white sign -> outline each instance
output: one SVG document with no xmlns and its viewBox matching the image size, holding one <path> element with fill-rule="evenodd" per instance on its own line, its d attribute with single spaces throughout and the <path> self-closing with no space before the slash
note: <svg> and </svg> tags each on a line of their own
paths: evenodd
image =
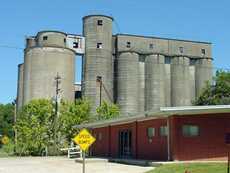
<svg viewBox="0 0 230 173">
<path fill-rule="evenodd" d="M 81 55 L 85 53 L 85 38 L 81 36 L 77 35 L 67 35 L 67 47 L 75 51 L 77 53 L 75 54 L 79 54 Z"/>
</svg>

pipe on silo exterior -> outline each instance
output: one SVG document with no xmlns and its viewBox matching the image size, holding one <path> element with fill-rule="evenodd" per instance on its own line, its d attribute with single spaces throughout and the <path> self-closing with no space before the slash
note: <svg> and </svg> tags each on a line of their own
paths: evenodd
<svg viewBox="0 0 230 173">
<path fill-rule="evenodd" d="M 24 68 L 24 64 L 19 64 L 18 67 L 18 77 L 17 92 L 17 110 L 18 112 L 23 105 L 23 90 L 24 92 L 23 87 L 23 82 Z"/>
<path fill-rule="evenodd" d="M 139 64 L 139 57 L 137 53 L 125 52 L 124 53 L 120 53 L 117 58 L 117 103 L 120 108 L 121 114 L 122 115 L 124 115 L 135 114 L 139 112 L 138 110 L 139 100 L 138 98 L 139 94 L 138 93 L 140 92 L 138 86 L 139 82 L 138 77 L 139 68 L 138 70 Z"/>
<path fill-rule="evenodd" d="M 195 71 L 195 81 L 196 93 L 196 97 L 198 97 L 200 95 L 202 90 L 205 87 L 207 80 L 211 85 L 212 81 L 212 59 L 208 59 L 202 58 L 203 59 L 198 59 L 196 60 Z"/>
<path fill-rule="evenodd" d="M 113 20 L 110 16 L 95 15 L 91 15 L 83 18 L 83 34 L 85 38 L 85 54 L 83 57 L 82 85 L 83 96 L 87 98 L 91 101 L 92 112 L 95 112 L 97 107 L 100 105 L 100 94 L 102 101 L 113 102 L 113 75 L 112 44 L 112 24 Z M 100 83 L 96 81 L 99 76 L 101 79 L 101 84 L 104 86 L 100 90 Z"/>
<path fill-rule="evenodd" d="M 165 75 L 164 70 L 165 72 L 164 65 L 164 56 L 160 55 L 150 55 L 146 57 L 145 68 L 146 68 L 145 77 L 146 78 L 145 83 L 146 83 L 145 90 L 145 98 L 146 98 L 145 102 L 146 104 L 145 105 L 146 111 L 150 111 L 158 109 L 161 107 L 165 106 L 165 92 L 164 81 Z"/>
<path fill-rule="evenodd" d="M 184 106 L 191 105 L 191 103 L 192 99 L 190 94 L 189 69 L 189 58 L 185 57 L 173 57 L 171 63 L 171 100 L 172 106 Z"/>
<path fill-rule="evenodd" d="M 138 72 L 138 86 L 136 87 L 140 88 L 137 90 L 139 90 L 138 95 L 139 93 L 138 99 L 139 103 L 138 104 L 138 111 L 139 113 L 143 113 L 145 110 L 145 56 L 143 55 L 139 55 Z"/>
<path fill-rule="evenodd" d="M 61 78 L 60 86 L 61 92 L 60 97 L 65 100 L 74 101 L 74 94 L 75 72 L 75 52 L 65 47 L 65 39 L 66 35 L 59 32 L 52 31 L 47 31 L 43 32 L 40 32 L 35 39 L 40 41 L 35 44 L 38 46 L 33 46 L 27 45 L 27 48 L 25 49 L 24 64 L 24 84 L 23 105 L 34 99 L 38 99 L 42 98 L 51 99 L 55 97 L 55 78 L 58 73 Z M 56 33 L 56 40 L 55 37 L 55 32 Z"/>
</svg>

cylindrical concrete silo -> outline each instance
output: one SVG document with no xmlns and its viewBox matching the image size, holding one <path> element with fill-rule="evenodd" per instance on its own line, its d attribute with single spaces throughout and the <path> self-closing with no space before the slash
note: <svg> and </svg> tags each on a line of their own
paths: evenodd
<svg viewBox="0 0 230 173">
<path fill-rule="evenodd" d="M 138 67 L 139 65 L 138 70 L 139 70 L 138 73 L 138 86 L 137 86 L 139 91 L 138 94 L 139 94 L 138 99 L 139 103 L 138 104 L 138 112 L 140 113 L 144 113 L 145 109 L 145 56 L 143 55 L 139 55 L 139 60 Z"/>
<path fill-rule="evenodd" d="M 201 59 L 197 59 L 196 62 L 195 69 L 196 67 L 195 72 L 195 81 L 196 93 L 196 97 L 197 97 L 201 94 L 202 88 L 204 88 L 206 84 L 207 81 L 212 82 L 212 59 L 207 59 L 203 58 Z"/>
<path fill-rule="evenodd" d="M 120 55 L 118 55 L 117 62 L 117 104 L 119 105 L 120 109 L 122 115 L 135 114 L 139 112 L 138 109 L 139 100 L 138 95 L 139 95 L 138 84 L 139 83 L 138 76 L 139 55 L 135 53 L 125 52 L 124 53 L 120 53 Z"/>
<path fill-rule="evenodd" d="M 28 103 L 31 99 L 47 98 L 49 99 L 54 97 L 56 88 L 55 82 L 55 78 L 58 74 L 61 78 L 61 82 L 59 86 L 61 90 L 60 95 L 61 98 L 66 100 L 73 101 L 74 99 L 74 92 L 75 70 L 75 52 L 65 47 L 66 38 L 66 34 L 61 32 L 51 31 L 46 31 L 42 32 L 39 32 L 36 38 L 37 41 L 36 46 L 29 47 L 31 46 L 29 44 L 25 50 L 24 65 L 24 95 L 23 100 L 24 104 Z"/>
<path fill-rule="evenodd" d="M 145 101 L 145 105 L 146 111 L 152 111 L 160 108 L 161 107 L 165 106 L 165 92 L 164 81 L 165 75 L 164 70 L 164 56 L 160 55 L 150 55 L 146 57 L 145 68 L 145 79 L 146 77 L 145 84 L 145 96 L 146 100 Z"/>
<path fill-rule="evenodd" d="M 189 76 L 189 58 L 185 57 L 173 57 L 171 63 L 171 100 L 172 106 L 184 106 L 191 105 L 191 100 Z"/>
<path fill-rule="evenodd" d="M 91 100 L 92 107 L 92 111 L 95 112 L 97 106 L 99 106 L 102 101 L 113 102 L 113 75 L 112 68 L 113 70 L 112 55 L 112 26 L 113 18 L 108 16 L 100 15 L 90 15 L 83 18 L 83 34 L 85 38 L 85 54 L 83 58 L 83 71 L 82 86 L 83 96 Z"/>
<path fill-rule="evenodd" d="M 24 68 L 24 64 L 19 64 L 18 67 L 18 77 L 17 92 L 17 112 L 23 105 L 23 90 L 24 92 L 23 87 L 23 80 Z"/>
</svg>

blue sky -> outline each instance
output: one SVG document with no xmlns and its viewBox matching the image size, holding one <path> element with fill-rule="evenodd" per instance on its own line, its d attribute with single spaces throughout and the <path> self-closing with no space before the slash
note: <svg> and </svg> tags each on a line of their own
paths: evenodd
<svg viewBox="0 0 230 173">
<path fill-rule="evenodd" d="M 120 32 L 124 33 L 164 37 L 193 40 L 208 41 L 213 43 L 213 50 L 214 66 L 219 68 L 230 69 L 230 56 L 229 54 L 230 46 L 229 42 L 230 38 L 230 0 L 224 0 L 219 1 L 215 0 L 126 0 L 37 0 L 8 0 L 1 2 L 0 9 L 0 57 L 1 61 L 0 66 L 0 103 L 5 103 L 10 102 L 16 97 L 17 77 L 17 65 L 23 62 L 23 50 L 6 48 L 5 46 L 24 48 L 25 40 L 25 36 L 35 35 L 38 31 L 45 30 L 60 30 L 69 33 L 82 33 L 82 17 L 89 14 L 102 14 L 111 15 L 115 18 L 114 33 Z M 76 66 L 77 72 L 76 80 L 80 81 L 81 63 L 80 58 L 77 58 Z"/>
</svg>

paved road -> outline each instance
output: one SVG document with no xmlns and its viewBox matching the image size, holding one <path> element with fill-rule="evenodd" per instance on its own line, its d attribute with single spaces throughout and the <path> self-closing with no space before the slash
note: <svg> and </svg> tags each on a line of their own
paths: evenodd
<svg viewBox="0 0 230 173">
<path fill-rule="evenodd" d="M 24 157 L 20 158 L 0 158 L 0 173 L 82 173 L 82 164 L 78 163 L 77 164 L 74 160 L 70 160 L 66 158 L 58 157 L 48 157 L 44 158 L 38 157 Z M 143 173 L 147 171 L 153 169 L 150 167 L 143 167 L 126 165 L 113 163 L 103 162 L 97 162 L 93 163 L 87 163 L 86 168 L 86 173 Z"/>
</svg>

